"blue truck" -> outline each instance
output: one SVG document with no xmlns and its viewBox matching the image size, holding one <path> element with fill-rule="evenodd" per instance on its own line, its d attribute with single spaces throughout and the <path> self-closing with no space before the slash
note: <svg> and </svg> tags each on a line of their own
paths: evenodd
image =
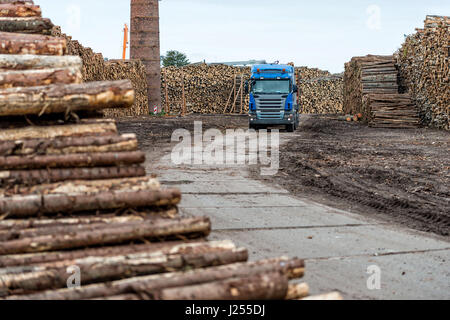
<svg viewBox="0 0 450 320">
<path fill-rule="evenodd" d="M 285 126 L 288 132 L 293 132 L 299 127 L 299 109 L 297 96 L 298 90 L 294 67 L 289 65 L 269 64 L 253 65 L 250 81 L 249 129 L 256 129 L 266 128 L 270 126 Z"/>
</svg>

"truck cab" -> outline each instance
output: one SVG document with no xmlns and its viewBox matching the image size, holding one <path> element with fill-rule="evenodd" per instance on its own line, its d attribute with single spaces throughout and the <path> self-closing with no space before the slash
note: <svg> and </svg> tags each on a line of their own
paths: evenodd
<svg viewBox="0 0 450 320">
<path fill-rule="evenodd" d="M 252 67 L 249 111 L 249 125 L 250 129 L 266 128 L 270 126 L 276 126 L 285 125 L 287 132 L 294 132 L 299 125 L 299 109 L 297 96 L 298 91 L 294 67 L 289 65 L 267 64 L 262 65 L 255 65 Z"/>
</svg>

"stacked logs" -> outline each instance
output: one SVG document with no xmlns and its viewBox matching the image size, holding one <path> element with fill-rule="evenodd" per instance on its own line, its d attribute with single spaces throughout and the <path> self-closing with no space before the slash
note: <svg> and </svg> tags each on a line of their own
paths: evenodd
<svg viewBox="0 0 450 320">
<path fill-rule="evenodd" d="M 62 33 L 60 27 L 54 26 L 51 33 L 54 36 L 64 38 L 67 44 L 67 54 L 75 56 L 80 56 L 83 66 L 81 70 L 83 81 L 108 81 L 130 79 L 135 93 L 135 102 L 131 108 L 121 109 L 113 108 L 104 110 L 103 113 L 106 117 L 115 117 L 149 115 L 146 76 L 145 68 L 140 60 L 111 60 L 105 61 L 101 53 L 96 53 L 90 48 L 86 48 L 77 41 Z"/>
<path fill-rule="evenodd" d="M 410 96 L 399 93 L 398 76 L 398 72 L 393 56 L 377 56 L 370 55 L 363 57 L 354 57 L 350 62 L 345 64 L 344 85 L 344 112 L 347 114 L 362 114 L 364 121 L 368 122 L 370 126 L 392 128 L 413 128 L 419 126 L 419 120 L 416 107 Z"/>
<path fill-rule="evenodd" d="M 181 68 L 171 67 L 163 68 L 161 77 L 162 81 L 161 93 L 163 98 L 163 106 L 172 113 L 181 113 L 185 102 L 187 113 L 241 113 L 241 94 L 240 89 L 245 91 L 245 84 L 250 78 L 250 68 L 243 68 L 217 64 L 209 65 L 203 64 L 194 64 Z M 342 77 L 338 75 L 332 75 L 327 71 L 323 71 L 315 68 L 299 67 L 295 69 L 299 88 L 302 94 L 301 101 L 301 113 L 342 113 Z M 248 112 L 249 96 L 244 93 L 242 112 Z M 183 86 L 185 99 L 183 101 Z"/>
<path fill-rule="evenodd" d="M 20 70 L 25 74 L 18 82 L 11 77 L 4 81 L 5 89 L 0 90 L 0 121 L 11 123 L 5 117 L 22 117 L 22 125 L 17 120 L 0 131 L 0 175 L 5 184 L 0 189 L 0 299 L 16 300 L 143 299 L 163 300 L 186 299 L 259 299 L 299 299 L 308 296 L 309 287 L 305 284 L 293 284 L 290 280 L 302 278 L 305 270 L 304 260 L 283 258 L 248 262 L 248 251 L 229 241 L 205 241 L 211 230 L 210 220 L 205 217 L 183 217 L 178 214 L 177 206 L 181 200 L 181 193 L 175 189 L 163 190 L 158 181 L 151 177 L 136 177 L 126 172 L 122 173 L 127 178 L 111 179 L 111 173 L 117 166 L 142 162 L 144 155 L 136 150 L 137 142 L 133 135 L 118 135 L 115 123 L 111 121 L 80 120 L 76 123 L 66 123 L 65 116 L 79 110 L 94 110 L 114 106 L 130 107 L 134 101 L 134 94 L 129 81 L 80 83 L 68 81 L 59 82 L 58 77 L 50 77 L 47 84 L 34 87 L 32 81 L 23 86 L 25 77 L 37 71 L 70 66 L 80 72 L 79 59 L 62 55 L 66 50 L 66 39 L 60 38 L 0 33 L 1 70 Z M 56 126 L 32 125 L 27 116 L 35 116 L 37 120 L 51 113 L 44 123 L 57 122 Z M 25 3 L 15 2 L 17 13 Z M 0 16 L 3 4 L 6 0 L 0 0 Z M 74 176 L 81 180 L 68 181 Z M 96 170 L 102 174 L 94 177 Z"/>
<path fill-rule="evenodd" d="M 396 54 L 396 58 L 400 71 L 400 82 L 403 90 L 408 91 L 418 106 L 421 122 L 425 125 L 450 130 L 450 111 L 449 107 L 450 101 L 449 79 L 450 75 L 449 62 L 450 30 L 450 17 L 434 16 L 426 16 L 424 29 L 417 29 L 417 33 L 407 37 L 405 42 Z"/>
<path fill-rule="evenodd" d="M 339 114 L 343 113 L 343 79 L 342 75 L 330 75 L 332 76 L 321 77 L 308 80 L 299 79 L 299 97 L 300 113 L 309 114 Z"/>
<path fill-rule="evenodd" d="M 200 64 L 193 64 L 181 68 L 173 67 L 167 67 L 162 69 L 162 85 L 161 89 L 163 100 L 163 105 L 172 113 L 181 113 L 183 105 L 183 86 L 186 105 L 187 113 L 207 113 L 219 114 L 230 111 L 234 101 L 240 102 L 240 96 L 236 100 L 236 95 L 240 95 L 241 83 L 240 79 L 242 78 L 244 83 L 250 79 L 250 68 L 241 68 L 218 64 L 214 65 Z M 243 112 L 248 112 L 248 94 L 243 94 Z M 240 107 L 231 111 L 236 112 L 240 112 Z"/>
</svg>

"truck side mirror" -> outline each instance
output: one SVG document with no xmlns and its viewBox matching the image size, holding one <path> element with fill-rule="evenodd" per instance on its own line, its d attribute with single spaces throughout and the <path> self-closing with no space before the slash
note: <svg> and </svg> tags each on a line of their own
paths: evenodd
<svg viewBox="0 0 450 320">
<path fill-rule="evenodd" d="M 293 93 L 298 93 L 298 89 L 297 85 L 294 85 L 293 88 Z"/>
</svg>

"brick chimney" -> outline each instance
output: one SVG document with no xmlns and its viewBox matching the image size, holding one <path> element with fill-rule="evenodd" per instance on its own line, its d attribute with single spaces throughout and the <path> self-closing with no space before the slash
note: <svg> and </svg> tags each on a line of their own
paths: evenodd
<svg viewBox="0 0 450 320">
<path fill-rule="evenodd" d="M 147 75 L 149 108 L 152 112 L 156 105 L 161 112 L 161 78 L 160 55 L 159 13 L 159 7 L 158 0 L 131 0 L 130 46 L 130 59 L 139 59 L 145 64 Z"/>
</svg>

